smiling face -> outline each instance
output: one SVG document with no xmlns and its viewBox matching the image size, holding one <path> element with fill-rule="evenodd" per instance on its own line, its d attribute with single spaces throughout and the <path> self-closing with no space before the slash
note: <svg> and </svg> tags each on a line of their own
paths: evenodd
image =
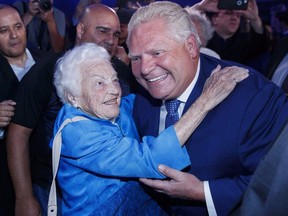
<svg viewBox="0 0 288 216">
<path fill-rule="evenodd" d="M 85 12 L 86 14 L 77 26 L 77 38 L 81 44 L 87 42 L 94 43 L 106 49 L 111 56 L 117 47 L 120 34 L 120 23 L 118 17 L 115 12 L 111 9 L 103 5 L 93 5 L 88 7 Z"/>
<path fill-rule="evenodd" d="M 24 25 L 18 13 L 15 9 L 9 7 L 5 7 L 7 8 L 0 9 L 0 51 L 3 56 L 9 59 L 10 58 L 17 58 L 23 56 L 25 52 L 26 44 L 26 33 Z"/>
<path fill-rule="evenodd" d="M 109 62 L 103 62 L 99 63 L 93 62 L 89 62 L 82 72 L 81 93 L 79 97 L 75 97 L 75 101 L 82 110 L 92 115 L 102 119 L 111 120 L 115 118 L 119 115 L 119 107 L 121 99 L 121 90 L 120 85 L 118 81 L 117 74 Z"/>
<path fill-rule="evenodd" d="M 131 58 L 131 64 L 133 73 L 137 80 L 154 98 L 163 99 L 173 99 L 178 97 L 182 94 L 192 81 L 195 75 L 197 67 L 199 55 L 198 49 L 196 45 L 195 38 L 191 36 L 183 42 L 179 42 L 169 35 L 170 33 L 168 28 L 163 19 L 158 18 L 145 23 L 138 24 L 130 33 L 129 43 L 129 55 Z"/>
</svg>

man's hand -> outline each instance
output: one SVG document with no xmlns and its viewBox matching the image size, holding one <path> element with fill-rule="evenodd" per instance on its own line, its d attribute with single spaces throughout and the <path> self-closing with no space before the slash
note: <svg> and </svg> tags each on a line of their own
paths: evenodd
<svg viewBox="0 0 288 216">
<path fill-rule="evenodd" d="M 155 180 L 143 178 L 140 178 L 140 182 L 144 183 L 146 185 L 151 187 L 158 192 L 166 194 L 170 196 L 170 197 L 190 200 L 205 201 L 204 188 L 204 184 L 198 178 L 191 174 L 176 170 L 164 165 L 159 165 L 158 170 L 163 174 L 169 178 L 169 180 Z"/>
<path fill-rule="evenodd" d="M 215 12 L 215 13 L 219 12 L 219 10 L 217 6 L 218 4 L 218 0 L 203 0 L 200 2 L 195 4 L 190 8 L 193 9 L 203 12 Z"/>
<path fill-rule="evenodd" d="M 10 122 L 11 118 L 14 114 L 14 113 L 16 102 L 15 102 L 11 100 L 5 100 L 0 103 L 0 128 L 7 127 Z"/>
<path fill-rule="evenodd" d="M 248 6 L 247 10 L 240 10 L 238 11 L 251 25 L 256 33 L 261 34 L 263 34 L 264 30 L 261 18 L 260 19 L 258 7 L 256 1 L 257 0 L 249 0 L 248 2 Z"/>
<path fill-rule="evenodd" d="M 40 12 L 39 16 L 43 21 L 47 23 L 47 24 L 51 22 L 55 22 L 53 14 L 53 8 L 50 9 L 52 10 L 46 11 L 42 11 L 40 8 Z"/>
</svg>

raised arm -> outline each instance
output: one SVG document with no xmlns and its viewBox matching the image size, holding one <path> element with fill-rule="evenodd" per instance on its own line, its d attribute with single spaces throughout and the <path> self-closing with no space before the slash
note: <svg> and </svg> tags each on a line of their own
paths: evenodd
<svg viewBox="0 0 288 216">
<path fill-rule="evenodd" d="M 181 145 L 184 145 L 187 140 L 202 121 L 209 111 L 211 110 L 227 97 L 231 93 L 235 87 L 237 83 L 248 77 L 248 70 L 236 66 L 228 67 L 224 68 L 220 70 L 220 65 L 214 70 L 211 75 L 206 81 L 203 91 L 199 98 L 198 98 L 181 118 L 174 126 L 177 136 Z M 190 120 L 193 119 L 193 121 Z"/>
<path fill-rule="evenodd" d="M 64 47 L 64 38 L 60 33 L 57 28 L 56 20 L 55 19 L 53 13 L 53 7 L 52 9 L 46 12 L 42 11 L 44 12 L 41 11 L 40 16 L 41 19 L 47 23 L 48 30 L 49 32 L 51 45 L 54 51 L 55 52 L 57 53 L 63 51 Z M 65 28 L 65 23 L 62 23 L 62 20 L 57 20 L 57 22 L 61 22 L 61 26 L 63 26 L 63 24 Z"/>
</svg>

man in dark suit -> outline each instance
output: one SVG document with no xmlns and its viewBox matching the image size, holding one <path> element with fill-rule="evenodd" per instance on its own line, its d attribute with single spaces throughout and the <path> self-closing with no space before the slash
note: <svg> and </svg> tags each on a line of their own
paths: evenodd
<svg viewBox="0 0 288 216">
<path fill-rule="evenodd" d="M 288 174 L 287 170 L 288 164 L 288 124 L 286 124 L 282 131 L 275 141 L 271 149 L 259 165 L 254 174 L 248 187 L 244 197 L 242 203 L 239 208 L 235 211 L 233 215 L 249 216 L 253 216 L 257 215 L 266 216 L 274 215 L 281 216 L 286 216 L 288 211 L 288 207 L 287 203 L 288 197 Z"/>
<path fill-rule="evenodd" d="M 252 69 L 249 69 L 249 77 L 238 84 L 232 93 L 217 107 L 210 111 L 204 120 L 187 141 L 186 146 L 190 156 L 191 166 L 189 170 L 181 171 L 174 170 L 166 166 L 160 165 L 158 170 L 169 178 L 165 180 L 140 179 L 143 183 L 168 196 L 164 199 L 164 204 L 169 204 L 171 215 L 228 215 L 235 206 L 240 202 L 246 188 L 259 162 L 268 151 L 272 142 L 288 119 L 288 105 L 287 98 L 279 88 Z M 225 62 L 199 53 L 200 42 L 195 29 L 189 19 L 189 15 L 177 4 L 170 2 L 155 2 L 146 7 L 139 8 L 132 17 L 128 26 L 129 33 L 127 42 L 130 53 L 132 71 L 137 80 L 143 87 L 143 91 L 136 96 L 133 112 L 135 121 L 141 136 L 148 135 L 156 136 L 163 128 L 167 111 L 164 102 L 176 99 L 181 102 L 177 113 L 181 116 L 203 91 L 205 81 L 210 75 L 212 70 L 218 65 L 222 67 L 231 66 L 231 62 Z"/>
</svg>

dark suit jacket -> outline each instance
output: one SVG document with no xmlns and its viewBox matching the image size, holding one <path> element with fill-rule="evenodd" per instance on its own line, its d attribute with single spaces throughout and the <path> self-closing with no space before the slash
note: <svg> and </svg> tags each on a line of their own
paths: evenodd
<svg viewBox="0 0 288 216">
<path fill-rule="evenodd" d="M 257 215 L 266 216 L 274 215 L 281 216 L 286 216 L 288 212 L 288 207 L 287 203 L 288 197 L 288 174 L 287 170 L 288 164 L 288 124 L 287 124 L 276 140 L 268 154 L 265 157 L 256 170 L 254 175 L 248 187 L 246 192 L 241 206 L 235 211 L 233 215 L 248 216 L 253 216 Z"/>
<path fill-rule="evenodd" d="M 191 163 L 191 168 L 187 171 L 195 175 L 203 181 L 208 180 L 215 207 L 219 216 L 228 215 L 231 210 L 240 202 L 249 181 L 260 160 L 267 152 L 270 147 L 270 144 L 288 119 L 288 103 L 283 91 L 260 74 L 250 69 L 249 77 L 238 84 L 233 92 L 219 105 L 210 112 L 185 144 L 190 155 Z M 148 135 L 157 136 L 159 127 L 159 118 L 161 102 L 152 98 L 144 92 L 136 96 L 133 113 L 139 132 L 141 136 Z M 219 64 L 223 67 L 231 64 L 208 56 L 202 55 L 200 72 L 198 80 L 185 106 L 184 113 L 201 93 L 206 80 L 210 75 L 211 71 Z M 174 213 L 181 215 L 208 215 L 205 204 L 172 200 L 177 207 L 173 207 Z"/>
</svg>

